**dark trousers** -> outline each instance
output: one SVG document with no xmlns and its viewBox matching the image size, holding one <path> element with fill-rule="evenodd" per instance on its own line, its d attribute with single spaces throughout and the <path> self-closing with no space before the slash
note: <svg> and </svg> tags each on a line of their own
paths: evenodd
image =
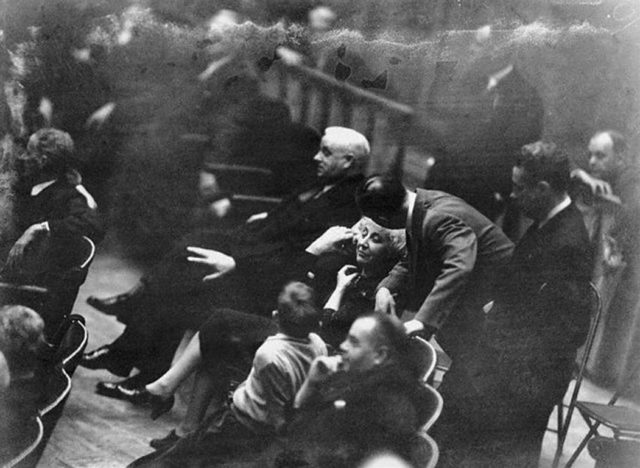
<svg viewBox="0 0 640 468">
<path fill-rule="evenodd" d="M 274 439 L 273 435 L 255 433 L 241 423 L 235 416 L 234 412 L 229 408 L 213 416 L 214 420 L 209 423 L 208 427 L 184 438 L 169 448 L 157 451 L 142 457 L 133 462 L 129 467 L 182 468 L 200 468 L 216 466 L 234 461 L 246 463 L 257 460 L 260 454 Z"/>
</svg>

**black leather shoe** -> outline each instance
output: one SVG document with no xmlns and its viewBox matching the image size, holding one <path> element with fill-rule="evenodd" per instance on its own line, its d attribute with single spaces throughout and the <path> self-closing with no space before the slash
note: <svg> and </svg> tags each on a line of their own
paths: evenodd
<svg viewBox="0 0 640 468">
<path fill-rule="evenodd" d="M 79 364 L 81 366 L 90 369 L 105 369 L 114 374 L 123 377 L 127 377 L 130 373 L 133 367 L 133 365 L 118 357 L 116 353 L 112 351 L 109 345 L 105 345 L 83 355 L 82 359 Z"/>
<path fill-rule="evenodd" d="M 167 398 L 165 398 L 149 393 L 144 387 L 132 388 L 126 386 L 126 382 L 99 382 L 96 386 L 96 393 L 105 396 L 130 402 L 136 405 L 143 406 L 151 406 L 151 418 L 155 420 L 172 409 L 175 399 L 173 395 Z"/>
<path fill-rule="evenodd" d="M 132 401 L 133 396 L 137 391 L 137 389 L 128 388 L 120 383 L 116 382 L 99 382 L 96 386 L 96 392 L 97 394 L 109 397 L 126 401 Z"/>
<path fill-rule="evenodd" d="M 157 450 L 162 450 L 171 446 L 175 444 L 183 438 L 178 436 L 174 430 L 171 430 L 165 438 L 152 439 L 149 444 L 153 448 Z"/>
<path fill-rule="evenodd" d="M 147 405 L 151 407 L 151 418 L 154 420 L 171 410 L 174 404 L 175 399 L 173 395 L 166 398 L 152 394 L 144 387 L 137 390 L 132 402 L 139 405 Z"/>
</svg>

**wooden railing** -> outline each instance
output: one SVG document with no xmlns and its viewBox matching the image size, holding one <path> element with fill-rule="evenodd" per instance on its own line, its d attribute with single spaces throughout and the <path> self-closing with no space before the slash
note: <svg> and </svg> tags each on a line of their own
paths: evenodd
<svg viewBox="0 0 640 468">
<path fill-rule="evenodd" d="M 400 175 L 402 170 L 406 147 L 406 137 L 411 125 L 414 112 L 411 107 L 337 79 L 321 71 L 302 64 L 301 57 L 298 61 L 294 51 L 279 50 L 280 59 L 273 63 L 278 82 L 276 87 L 279 98 L 288 103 L 296 120 L 321 131 L 328 126 L 337 125 L 352 128 L 364 134 L 373 148 L 378 144 L 382 144 L 380 133 L 382 119 L 386 124 L 387 130 L 384 143 L 394 142 L 396 147 L 393 161 L 388 165 L 389 169 Z"/>
</svg>

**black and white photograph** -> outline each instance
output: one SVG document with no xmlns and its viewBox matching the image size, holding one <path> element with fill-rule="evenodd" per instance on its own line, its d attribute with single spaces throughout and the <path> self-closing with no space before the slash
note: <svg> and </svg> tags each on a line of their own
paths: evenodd
<svg viewBox="0 0 640 468">
<path fill-rule="evenodd" d="M 640 468 L 640 0 L 0 0 L 0 466 L 4 468 Z"/>
</svg>

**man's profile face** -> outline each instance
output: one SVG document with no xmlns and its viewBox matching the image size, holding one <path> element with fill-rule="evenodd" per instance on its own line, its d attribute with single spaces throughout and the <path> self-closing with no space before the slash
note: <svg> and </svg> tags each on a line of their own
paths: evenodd
<svg viewBox="0 0 640 468">
<path fill-rule="evenodd" d="M 346 338 L 340 346 L 342 358 L 342 363 L 344 371 L 365 371 L 373 368 L 376 364 L 376 358 L 378 354 L 377 345 L 377 340 L 375 339 L 376 329 L 376 321 L 371 317 L 363 317 L 356 320 L 352 325 Z"/>
<path fill-rule="evenodd" d="M 317 174 L 318 178 L 327 179 L 338 179 L 344 177 L 354 161 L 354 157 L 345 150 L 345 146 L 341 142 L 336 140 L 336 137 L 325 134 L 321 140 L 319 152 L 313 157 L 317 164 Z"/>
<path fill-rule="evenodd" d="M 516 203 L 519 209 L 528 217 L 535 220 L 540 220 L 545 204 L 543 197 L 538 184 L 531 182 L 527 176 L 526 170 L 519 166 L 514 166 L 512 172 L 512 190 L 511 197 Z"/>
<path fill-rule="evenodd" d="M 601 133 L 596 135 L 591 139 L 588 147 L 590 155 L 589 158 L 589 171 L 592 176 L 608 181 L 614 177 L 619 170 L 622 164 L 622 158 L 615 154 L 613 141 L 608 133 Z"/>
</svg>

